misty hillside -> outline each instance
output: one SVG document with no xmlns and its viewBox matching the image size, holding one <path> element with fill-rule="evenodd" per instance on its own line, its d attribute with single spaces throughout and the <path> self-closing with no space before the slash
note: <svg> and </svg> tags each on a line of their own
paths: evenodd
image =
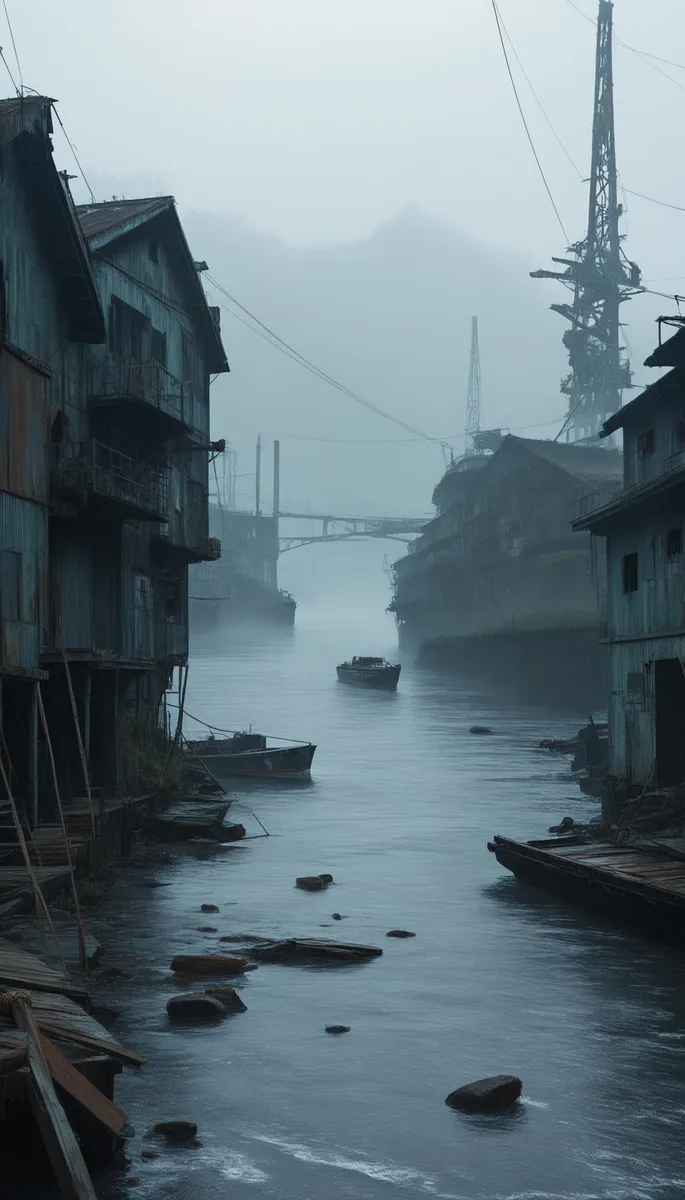
<svg viewBox="0 0 685 1200">
<path fill-rule="evenodd" d="M 287 342 L 366 399 L 433 436 L 455 438 L 455 453 L 462 449 L 472 314 L 479 316 L 485 424 L 513 427 L 553 421 L 538 431 L 540 436 L 553 436 L 565 407 L 557 389 L 565 366 L 561 336 L 564 323 L 547 308 L 556 290 L 528 278 L 528 271 L 539 265 L 488 248 L 409 207 L 364 240 L 303 251 L 253 229 L 244 219 L 182 212 L 194 254 L 208 261 L 211 275 Z M 432 489 L 444 466 L 440 451 L 374 415 L 304 371 L 223 310 L 222 325 L 232 373 L 214 386 L 214 433 L 231 441 L 240 453 L 240 503 L 251 503 L 254 438 L 282 439 L 282 506 L 308 503 L 331 511 L 420 513 L 429 510 Z M 214 302 L 228 303 L 208 284 Z M 270 479 L 265 479 L 262 493 L 270 501 Z M 351 439 L 336 442 L 297 439 Z"/>
</svg>

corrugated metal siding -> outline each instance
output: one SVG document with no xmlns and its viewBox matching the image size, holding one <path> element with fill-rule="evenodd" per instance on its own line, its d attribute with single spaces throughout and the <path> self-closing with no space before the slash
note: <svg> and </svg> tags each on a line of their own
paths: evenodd
<svg viewBox="0 0 685 1200">
<path fill-rule="evenodd" d="M 653 405 L 627 421 L 624 431 L 624 486 L 629 487 L 655 479 L 662 473 L 669 459 L 678 451 L 683 449 L 678 433 L 678 422 L 683 418 L 683 400 L 675 398 L 661 398 L 657 407 Z M 645 455 L 640 452 L 639 438 L 651 430 L 654 438 L 654 448 L 652 453 Z"/>
<path fill-rule="evenodd" d="M 608 631 L 610 637 L 647 637 L 651 634 L 677 632 L 685 623 L 685 557 L 682 553 L 671 558 L 667 557 L 667 542 L 669 530 L 681 529 L 681 537 L 685 539 L 684 520 L 682 514 L 675 514 L 650 521 L 644 520 L 629 532 L 612 535 L 608 541 Z M 634 553 L 638 555 L 638 590 L 625 594 L 623 590 L 623 561 L 625 556 Z"/>
<path fill-rule="evenodd" d="M 47 604 L 47 554 L 48 530 L 47 509 L 41 505 L 0 491 L 0 669 L 12 673 L 34 672 L 40 669 L 40 652 L 46 638 Z"/>
</svg>

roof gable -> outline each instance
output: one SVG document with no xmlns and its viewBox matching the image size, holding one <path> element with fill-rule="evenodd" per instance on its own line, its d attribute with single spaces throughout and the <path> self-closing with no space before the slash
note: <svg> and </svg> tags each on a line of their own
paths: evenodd
<svg viewBox="0 0 685 1200">
<path fill-rule="evenodd" d="M 209 306 L 172 196 L 119 200 L 80 206 L 76 209 L 82 229 L 92 253 L 104 255 L 108 247 L 125 238 L 134 236 L 153 220 L 163 223 L 175 256 L 188 298 L 188 310 L 195 317 L 203 332 L 208 355 L 208 366 L 211 373 L 227 372 L 229 368 L 220 334 Z"/>
<path fill-rule="evenodd" d="M 621 481 L 623 477 L 623 461 L 620 453 L 603 447 L 581 446 L 571 443 L 519 438 L 510 434 L 502 443 L 503 450 L 509 442 L 515 444 L 523 449 L 526 453 L 543 460 L 572 478 L 581 482 L 592 481 Z"/>
<path fill-rule="evenodd" d="M 26 96 L 0 100 L 0 145 L 13 144 L 31 209 L 38 228 L 66 310 L 70 337 L 75 341 L 99 343 L 105 340 L 106 333 L 104 317 L 91 267 L 88 249 L 79 224 L 68 188 L 55 167 L 52 151 L 52 102 L 48 97 Z"/>
</svg>

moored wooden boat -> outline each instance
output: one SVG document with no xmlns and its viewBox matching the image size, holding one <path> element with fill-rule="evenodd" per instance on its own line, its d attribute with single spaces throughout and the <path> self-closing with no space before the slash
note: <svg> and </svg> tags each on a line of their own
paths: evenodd
<svg viewBox="0 0 685 1200">
<path fill-rule="evenodd" d="M 316 746 L 310 743 L 298 743 L 269 746 L 266 736 L 250 732 L 240 732 L 224 738 L 210 737 L 189 743 L 192 751 L 213 774 L 220 777 L 233 776 L 263 779 L 305 779 L 309 777 Z"/>
<path fill-rule="evenodd" d="M 387 690 L 395 690 L 398 684 L 401 668 L 400 664 L 390 664 L 385 659 L 378 657 L 363 656 L 354 658 L 337 666 L 338 681 L 360 687 Z"/>
</svg>

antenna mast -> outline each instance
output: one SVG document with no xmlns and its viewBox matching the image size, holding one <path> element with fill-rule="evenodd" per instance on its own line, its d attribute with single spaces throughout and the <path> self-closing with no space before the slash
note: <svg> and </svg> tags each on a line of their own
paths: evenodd
<svg viewBox="0 0 685 1200">
<path fill-rule="evenodd" d="M 472 328 L 470 362 L 465 429 L 466 438 L 465 443 L 465 453 L 483 452 L 477 446 L 478 437 L 480 430 L 482 399 L 481 374 L 478 333 L 478 318 L 474 316 L 472 320 Z"/>
<path fill-rule="evenodd" d="M 595 441 L 605 420 L 622 406 L 622 390 L 632 386 L 630 365 L 620 346 L 620 305 L 642 290 L 640 271 L 637 265 L 627 259 L 622 249 L 618 223 L 624 209 L 618 201 L 614 122 L 612 50 L 612 0 L 599 0 L 597 33 L 592 152 L 588 223 L 586 238 L 567 249 L 573 258 L 552 258 L 566 270 L 560 271 L 539 270 L 531 273 L 533 278 L 558 279 L 574 293 L 572 303 L 550 305 L 572 325 L 563 336 L 569 359 L 570 373 L 562 381 L 560 390 L 569 397 L 565 428 L 566 440 L 572 442 Z"/>
</svg>

